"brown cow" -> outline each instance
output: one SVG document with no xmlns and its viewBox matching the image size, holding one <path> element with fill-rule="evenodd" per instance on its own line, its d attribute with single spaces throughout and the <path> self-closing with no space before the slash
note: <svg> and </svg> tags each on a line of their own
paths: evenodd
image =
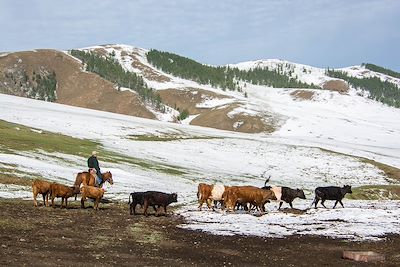
<svg viewBox="0 0 400 267">
<path fill-rule="evenodd" d="M 202 183 L 201 182 L 198 186 L 198 190 L 197 194 L 199 205 L 198 209 L 199 208 L 201 210 L 203 204 L 205 201 L 209 209 L 210 207 L 211 209 L 211 200 L 210 200 L 212 188 L 213 186 L 208 184 Z"/>
<path fill-rule="evenodd" d="M 64 201 L 65 198 L 65 208 L 67 208 L 67 199 L 79 193 L 79 187 L 75 186 L 70 187 L 65 185 L 54 183 L 53 182 L 50 186 L 51 195 L 52 205 L 53 209 L 54 207 L 54 200 L 57 196 L 62 198 L 61 207 L 62 209 Z"/>
<path fill-rule="evenodd" d="M 46 207 L 48 206 L 48 197 L 50 193 L 50 189 L 51 183 L 49 182 L 37 179 L 35 179 L 32 183 L 33 198 L 34 202 L 34 206 L 37 207 L 37 201 L 36 199 L 38 194 L 42 194 L 43 198 L 43 202 Z"/>
<path fill-rule="evenodd" d="M 264 211 L 264 204 L 270 200 L 276 200 L 275 194 L 270 190 L 264 190 L 257 187 L 251 186 L 233 186 L 226 189 L 223 196 L 224 201 L 228 210 L 234 210 L 236 203 L 249 203 L 255 206 L 262 211 Z"/>
<path fill-rule="evenodd" d="M 92 186 L 82 186 L 80 190 L 81 196 L 81 207 L 84 208 L 85 208 L 84 204 L 86 200 L 86 198 L 90 198 L 95 200 L 95 202 L 93 208 L 98 211 L 98 207 L 99 203 L 103 196 L 105 191 L 103 188 L 99 188 Z"/>
</svg>

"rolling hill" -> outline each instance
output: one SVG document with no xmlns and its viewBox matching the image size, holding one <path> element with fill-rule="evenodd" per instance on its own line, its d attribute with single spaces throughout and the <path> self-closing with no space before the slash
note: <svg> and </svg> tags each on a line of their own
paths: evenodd
<svg viewBox="0 0 400 267">
<path fill-rule="evenodd" d="M 222 66 L 208 66 L 174 54 L 155 50 L 150 50 L 124 45 L 103 45 L 68 51 L 40 50 L 10 53 L 3 53 L 0 57 L 0 92 L 71 105 L 165 121 L 170 121 L 234 131 L 251 133 L 272 132 L 279 130 L 286 120 L 281 111 L 272 109 L 268 103 L 260 104 L 259 98 L 253 95 L 254 89 L 261 92 L 274 88 L 279 89 L 286 88 L 285 92 L 296 101 L 318 101 L 316 97 L 323 91 L 336 92 L 349 98 L 356 96 L 369 97 L 396 106 L 400 98 L 399 93 L 400 79 L 396 77 L 395 72 L 389 72 L 382 68 L 367 67 L 376 65 L 366 64 L 335 70 L 327 70 L 281 60 L 260 60 Z M 51 78 L 57 82 L 47 85 L 43 82 Z M 373 88 L 380 88 L 373 90 L 368 86 L 373 78 Z M 355 83 L 352 79 L 360 79 L 363 83 Z M 341 73 L 341 78 L 334 78 L 336 73 Z"/>
</svg>

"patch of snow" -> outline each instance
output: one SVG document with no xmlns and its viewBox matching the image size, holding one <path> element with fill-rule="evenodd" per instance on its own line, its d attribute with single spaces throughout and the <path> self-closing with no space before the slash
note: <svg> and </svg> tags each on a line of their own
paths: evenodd
<svg viewBox="0 0 400 267">
<path fill-rule="evenodd" d="M 207 109 L 225 105 L 230 104 L 238 100 L 234 99 L 235 98 L 219 98 L 207 97 L 203 97 L 203 102 L 196 104 L 196 108 L 207 108 Z"/>
<path fill-rule="evenodd" d="M 230 118 L 234 118 L 235 116 L 236 115 L 243 114 L 252 115 L 250 116 L 255 116 L 259 115 L 259 111 L 255 109 L 248 105 L 246 106 L 241 105 L 241 106 L 234 109 L 227 114 L 227 116 Z"/>
<path fill-rule="evenodd" d="M 180 121 L 181 124 L 189 125 L 191 122 L 192 121 L 201 114 L 197 114 L 195 115 L 190 115 L 185 119 Z"/>
<path fill-rule="evenodd" d="M 25 199 L 32 198 L 32 193 L 31 188 L 27 186 L 23 186 L 7 184 L 1 184 L 0 182 L 0 198 L 4 198 L 11 199 L 16 198 L 21 199 Z"/>
<path fill-rule="evenodd" d="M 274 237 L 281 238 L 290 235 L 315 235 L 354 240 L 378 240 L 389 234 L 400 234 L 400 201 L 357 201 L 343 200 L 345 208 L 329 209 L 321 208 L 315 209 L 313 208 L 309 209 L 310 204 L 309 201 L 301 201 L 296 199 L 294 203 L 295 207 L 306 211 L 302 215 L 282 212 L 277 210 L 277 206 L 271 204 L 267 204 L 268 213 L 260 217 L 256 216 L 259 212 L 253 212 L 249 213 L 242 211 L 236 211 L 235 213 L 220 211 L 214 212 L 206 210 L 198 211 L 193 205 L 191 209 L 181 209 L 180 213 L 188 222 L 180 226 L 187 229 L 198 230 L 220 235 L 253 235 L 265 237 Z M 331 203 L 326 202 L 329 207 L 333 202 Z"/>
</svg>

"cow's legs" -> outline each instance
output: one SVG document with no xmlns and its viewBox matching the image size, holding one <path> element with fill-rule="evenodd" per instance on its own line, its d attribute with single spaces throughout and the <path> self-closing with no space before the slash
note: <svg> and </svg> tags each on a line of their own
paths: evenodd
<svg viewBox="0 0 400 267">
<path fill-rule="evenodd" d="M 318 205 L 319 200 L 316 196 L 314 200 L 315 206 L 316 209 L 317 207 L 317 203 Z"/>
<path fill-rule="evenodd" d="M 94 205 L 94 209 L 97 210 L 98 210 L 98 206 L 100 201 L 99 199 L 96 199 Z"/>
<path fill-rule="evenodd" d="M 342 206 L 344 209 L 344 206 L 341 200 L 339 200 L 339 202 Z"/>
<path fill-rule="evenodd" d="M 325 208 L 327 207 L 324 205 L 325 199 L 322 199 L 321 201 L 321 205 Z"/>
<path fill-rule="evenodd" d="M 147 216 L 148 216 L 147 212 L 148 204 L 149 204 L 147 200 L 145 200 L 144 203 L 144 215 Z"/>
<path fill-rule="evenodd" d="M 51 198 L 52 204 L 53 209 L 54 207 L 54 198 L 56 197 L 52 196 Z"/>
<path fill-rule="evenodd" d="M 203 199 L 199 199 L 199 207 L 198 207 L 200 211 L 201 211 L 203 203 L 204 203 L 204 200 Z"/>
<path fill-rule="evenodd" d="M 85 207 L 84 203 L 86 199 L 83 197 L 81 197 L 81 208 L 85 208 Z"/>
<path fill-rule="evenodd" d="M 281 200 L 279 204 L 278 210 L 280 210 L 283 203 Z"/>
<path fill-rule="evenodd" d="M 67 208 L 67 199 L 69 198 L 65 198 L 65 208 Z"/>
<path fill-rule="evenodd" d="M 290 206 L 292 210 L 293 208 L 292 202 L 289 202 L 289 204 Z"/>
<path fill-rule="evenodd" d="M 37 202 L 36 197 L 37 199 L 37 194 L 34 190 L 33 194 L 34 206 L 37 207 Z"/>
<path fill-rule="evenodd" d="M 134 214 L 135 216 L 135 211 L 136 203 L 135 206 L 133 202 L 131 203 L 130 204 L 130 215 Z"/>
<path fill-rule="evenodd" d="M 43 205 L 46 206 L 45 198 L 46 194 L 43 193 L 42 195 L 43 201 Z"/>
<path fill-rule="evenodd" d="M 46 197 L 46 203 L 45 204 L 47 208 L 49 205 L 48 201 L 49 195 L 47 192 Z"/>
<path fill-rule="evenodd" d="M 208 209 L 212 209 L 210 208 L 214 209 L 213 208 L 211 204 L 212 200 L 211 202 L 211 199 L 207 199 L 206 201 Z"/>
</svg>

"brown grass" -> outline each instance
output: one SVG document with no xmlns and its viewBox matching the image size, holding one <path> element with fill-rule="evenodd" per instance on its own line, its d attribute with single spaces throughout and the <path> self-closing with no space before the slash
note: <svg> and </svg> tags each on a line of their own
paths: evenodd
<svg viewBox="0 0 400 267">
<path fill-rule="evenodd" d="M 360 158 L 362 162 L 371 164 L 375 166 L 381 170 L 386 174 L 386 176 L 392 179 L 396 180 L 400 182 L 400 169 L 395 167 L 378 162 L 376 162 L 376 161 L 364 158 Z"/>
<path fill-rule="evenodd" d="M 195 88 L 187 88 L 185 89 L 170 89 L 160 90 L 159 93 L 162 99 L 163 103 L 167 104 L 167 105 L 172 107 L 181 111 L 185 109 L 189 112 L 190 115 L 199 114 L 205 112 L 210 109 L 198 108 L 197 109 L 196 105 L 202 103 L 204 100 L 204 98 L 214 98 L 223 99 L 229 97 L 201 89 Z"/>
<path fill-rule="evenodd" d="M 349 89 L 349 87 L 347 83 L 341 80 L 332 80 L 324 83 L 322 87 L 326 90 L 337 91 L 341 93 L 347 93 Z"/>
<path fill-rule="evenodd" d="M 292 99 L 299 100 L 312 100 L 315 93 L 312 91 L 300 90 L 296 90 L 290 93 L 290 95 L 294 98 Z"/>
<path fill-rule="evenodd" d="M 236 103 L 234 103 L 222 108 L 215 108 L 202 113 L 191 122 L 192 125 L 204 126 L 205 127 L 210 127 L 218 129 L 234 131 L 249 133 L 273 132 L 275 129 L 273 124 L 267 124 L 264 119 L 259 116 L 255 116 L 247 114 L 236 114 L 232 117 L 228 117 L 227 114 L 239 106 L 240 105 Z M 242 124 L 237 128 L 234 128 L 234 124 L 238 122 Z"/>
<path fill-rule="evenodd" d="M 0 184 L 8 184 L 24 186 L 31 186 L 32 184 L 33 179 L 24 177 L 19 177 L 19 176 L 7 173 L 0 173 Z"/>
</svg>

